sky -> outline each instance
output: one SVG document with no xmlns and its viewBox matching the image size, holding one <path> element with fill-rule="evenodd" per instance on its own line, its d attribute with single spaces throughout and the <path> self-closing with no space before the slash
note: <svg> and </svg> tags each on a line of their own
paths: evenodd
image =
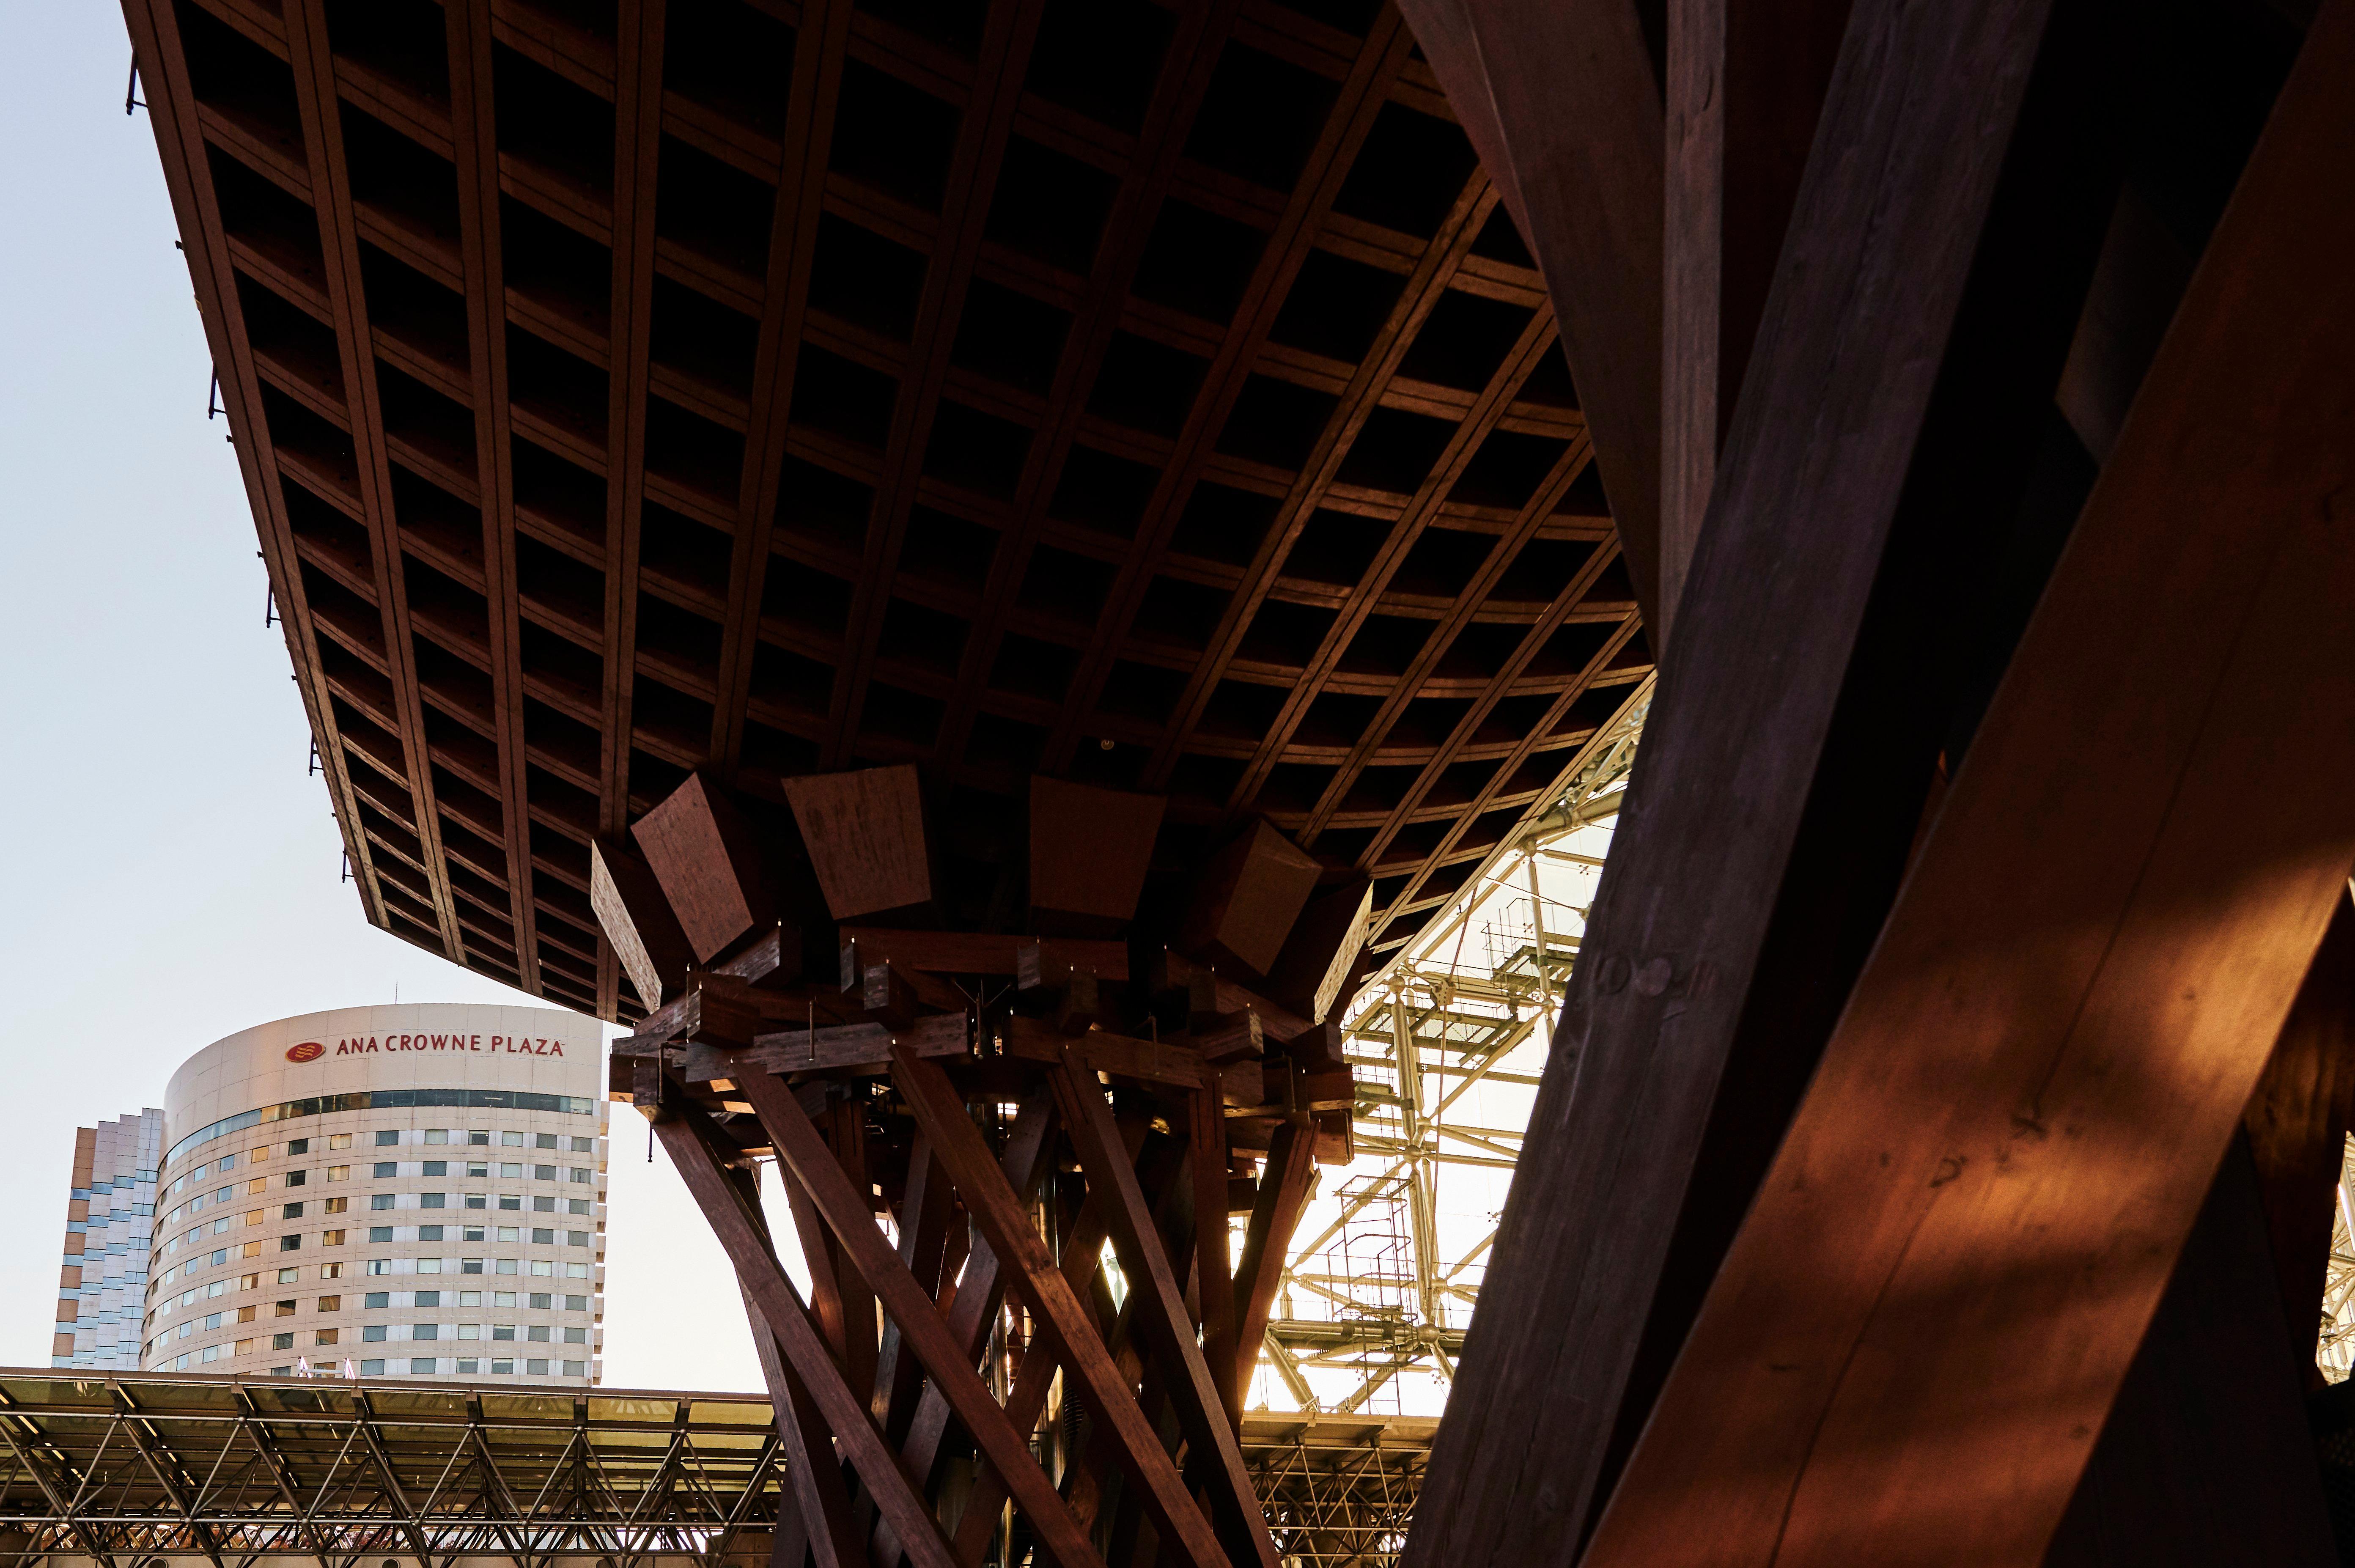
<svg viewBox="0 0 2355 1568">
<path fill-rule="evenodd" d="M 155 1104 L 179 1061 L 216 1039 L 271 1018 L 389 1001 L 534 1002 L 367 925 L 321 778 L 308 773 L 310 739 L 281 630 L 264 627 L 266 581 L 225 421 L 205 417 L 211 367 L 146 114 L 123 112 L 131 48 L 116 6 L 15 3 L 0 11 L 0 1188 L 15 1196 L 0 1207 L 0 1364 L 48 1366 L 75 1127 Z M 732 1274 L 664 1155 L 648 1164 L 646 1127 L 627 1107 L 613 1106 L 605 1385 L 752 1390 L 761 1382 Z"/>
</svg>

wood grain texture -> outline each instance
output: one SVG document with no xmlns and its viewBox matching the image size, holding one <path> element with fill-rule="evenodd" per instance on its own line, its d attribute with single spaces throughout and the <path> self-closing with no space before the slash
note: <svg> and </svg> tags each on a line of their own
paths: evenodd
<svg viewBox="0 0 2355 1568">
<path fill-rule="evenodd" d="M 831 914 L 839 920 L 922 903 L 933 896 L 919 781 L 915 768 L 904 765 L 839 773 L 805 775 L 782 781 Z"/>
<path fill-rule="evenodd" d="M 2355 109 L 2339 87 L 2355 66 L 2355 5 L 2333 3 L 2319 16 L 2083 517 L 1595 1536 L 1590 1563 L 2033 1563 L 2061 1516 L 2355 862 L 2355 812 L 2339 784 L 2355 760 L 2355 628 L 2339 610 L 2354 592 L 2354 293 L 2342 261 L 2354 235 Z M 2185 635 L 2192 605 L 2223 634 Z"/>
<path fill-rule="evenodd" d="M 1685 597 L 1697 611 L 1672 645 L 1572 988 L 1452 1397 L 1457 1414 L 1440 1433 L 1406 1558 L 1411 1568 L 1456 1561 L 1570 1562 L 1603 1478 L 1725 1069 L 1747 1027 L 1753 989 L 1821 972 L 1837 996 L 1846 954 L 1814 950 L 1791 965 L 1761 966 L 1825 771 L 1881 772 L 1840 713 L 1915 455 L 2043 28 L 2043 6 L 2030 4 L 1917 13 L 1890 4 L 1859 6 L 1836 72 Z M 1825 845 L 1842 882 L 1870 883 L 1870 846 Z M 1917 810 L 1893 812 L 1887 858 L 1901 860 Z M 1866 801 L 1839 815 L 1863 819 L 1888 803 Z"/>
<path fill-rule="evenodd" d="M 715 787 L 695 774 L 633 826 L 632 836 L 659 884 L 698 957 L 708 963 L 756 927 L 769 923 L 774 914 L 755 842 L 733 805 Z"/>
<path fill-rule="evenodd" d="M 1636 6 L 1627 0 L 1566 5 L 1538 0 L 1410 0 L 1401 6 L 1453 102 L 1472 105 L 1465 122 L 1478 145 L 1490 110 L 1511 172 L 1520 230 L 1543 271 L 1645 624 L 1664 647 L 1674 607 L 1660 599 L 1658 561 L 1663 133 L 1661 93 Z"/>
<path fill-rule="evenodd" d="M 1226 961 L 1241 966 L 1255 978 L 1273 965 L 1321 871 L 1319 863 L 1264 821 L 1256 821 L 1216 853 L 1205 869 L 1178 937 L 1178 945 L 1207 962 Z"/>
<path fill-rule="evenodd" d="M 667 994 L 684 976 L 693 951 L 655 877 L 643 857 L 597 842 L 591 847 L 591 906 L 617 960 L 650 1014 L 663 1007 Z"/>
</svg>

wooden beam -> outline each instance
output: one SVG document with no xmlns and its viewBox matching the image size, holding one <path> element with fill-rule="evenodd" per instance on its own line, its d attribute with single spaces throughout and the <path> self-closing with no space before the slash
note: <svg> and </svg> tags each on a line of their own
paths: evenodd
<svg viewBox="0 0 2355 1568">
<path fill-rule="evenodd" d="M 603 934 L 620 965 L 651 1015 L 665 1006 L 666 995 L 684 978 L 695 954 L 650 867 L 641 856 L 619 847 L 593 841 L 590 848 L 590 902 Z"/>
<path fill-rule="evenodd" d="M 524 681 L 517 578 L 511 418 L 508 398 L 504 261 L 494 86 L 492 21 L 488 0 L 461 0 L 445 7 L 453 160 L 456 170 L 475 443 L 475 479 L 479 490 L 489 655 L 505 870 L 521 988 L 535 995 L 541 992 L 527 779 Z"/>
<path fill-rule="evenodd" d="M 951 1182 L 932 1157 L 928 1142 L 918 1133 L 909 1154 L 903 1193 L 898 1212 L 900 1261 L 922 1288 L 937 1301 L 949 1227 L 956 1208 Z M 889 1442 L 902 1443 L 912 1424 L 922 1388 L 923 1370 L 920 1358 L 910 1349 L 896 1318 L 886 1317 L 878 1361 L 877 1414 Z M 1017 1429 L 1027 1430 L 1018 1419 Z"/>
<path fill-rule="evenodd" d="M 752 1074 L 740 1088 L 753 1105 L 781 1159 L 793 1169 L 856 1271 L 865 1282 L 980 1450 L 1003 1477 L 1042 1547 L 1063 1568 L 1083 1568 L 1102 1563 L 1050 1480 L 1028 1451 L 1027 1432 L 1018 1431 L 969 1362 L 936 1309 L 934 1300 L 876 1227 L 868 1197 L 852 1184 L 827 1145 L 782 1083 L 768 1074 Z"/>
<path fill-rule="evenodd" d="M 1115 1444 L 1124 1475 L 1141 1492 L 1165 1547 L 1196 1568 L 1228 1568 L 1229 1560 L 1103 1344 L 1092 1315 L 1061 1275 L 965 1114 L 962 1101 L 937 1064 L 895 1051 L 894 1082 L 954 1179 L 977 1228 L 1013 1275 L 1018 1291 L 1060 1357 L 1090 1415 Z"/>
<path fill-rule="evenodd" d="M 731 781 L 740 760 L 766 579 L 779 507 L 794 379 L 802 349 L 813 263 L 853 7 L 847 0 L 808 0 L 798 15 L 769 239 L 751 392 L 746 413 L 746 432 L 719 659 L 715 686 L 710 757 L 714 767 Z"/>
<path fill-rule="evenodd" d="M 1319 863 L 1264 820 L 1254 821 L 1211 857 L 1197 882 L 1192 905 L 1179 929 L 1177 944 L 1201 960 L 1231 962 L 1257 978 L 1272 966 L 1322 870 Z"/>
<path fill-rule="evenodd" d="M 794 1287 L 765 1244 L 765 1226 L 757 1221 L 723 1168 L 727 1147 L 699 1110 L 687 1105 L 655 1122 L 657 1135 L 751 1292 L 786 1360 L 808 1387 L 814 1406 L 884 1516 L 890 1520 L 901 1547 L 916 1568 L 953 1568 L 948 1545 L 923 1498 L 878 1430 L 863 1403 L 852 1393 Z"/>
<path fill-rule="evenodd" d="M 2266 1216 L 2245 1139 L 2236 1139 L 2219 1171 L 2064 1514 L 2041 1559 L 2041 1568 L 2203 1568 L 2236 1562 L 2286 1568 L 2336 1568 L 2339 1563 L 2312 1435 L 2301 1400 L 2301 1367 L 2312 1368 L 2311 1314 L 2297 1318 L 2298 1339 L 2278 1310 Z"/>
<path fill-rule="evenodd" d="M 265 565 L 301 698 L 315 741 L 343 842 L 367 919 L 380 929 L 391 925 L 369 838 L 362 830 L 351 759 L 335 713 L 330 685 L 317 656 L 318 632 L 305 590 L 250 334 L 248 330 L 175 6 L 161 0 L 124 0 L 123 11 L 172 208 L 223 400 L 241 476 L 255 518 Z"/>
<path fill-rule="evenodd" d="M 408 607 L 405 564 L 394 505 L 373 346 L 368 332 L 357 232 L 324 0 L 299 0 L 286 15 L 288 55 L 293 72 L 346 406 L 348 411 L 362 519 L 367 526 L 383 653 L 401 741 L 406 788 L 443 956 L 463 965 L 467 957 L 442 841 Z"/>
<path fill-rule="evenodd" d="M 1287 1119 L 1274 1128 L 1247 1226 L 1244 1247 L 1236 1270 L 1234 1286 L 1238 1303 L 1234 1388 L 1245 1390 L 1258 1361 L 1289 1245 L 1307 1200 L 1313 1179 L 1316 1137 L 1311 1127 Z"/>
<path fill-rule="evenodd" d="M 1849 0 L 1668 0 L 1667 17 L 1665 210 L 1662 287 L 1662 395 L 1658 599 L 1672 616 L 1700 530 L 1721 444 L 1729 428 L 1848 15 Z"/>
<path fill-rule="evenodd" d="M 1849 27 L 1683 600 L 1697 612 L 1672 642 L 1565 1014 L 1532 1120 L 1495 1251 L 1410 1543 L 1408 1562 L 1513 1561 L 1573 1548 L 1676 1348 L 1895 889 L 1936 748 L 1936 716 L 1916 680 L 1956 585 L 1945 499 L 1966 488 L 1965 401 L 1977 421 L 2049 399 L 2073 305 L 2051 307 L 2073 276 L 2038 179 L 2066 187 L 2066 156 L 2014 172 L 2006 162 L 2044 36 L 2042 0 L 1919 12 L 1872 0 Z M 2018 316 L 1956 332 L 1966 304 Z M 1993 211 L 2007 244 L 1978 255 Z"/>
<path fill-rule="evenodd" d="M 606 486 L 602 573 L 597 834 L 618 839 L 629 827 L 642 517 L 645 486 L 645 439 L 663 70 L 666 0 L 618 0 L 615 50 L 612 261 L 605 446 Z M 619 965 L 609 943 L 600 943 L 599 1016 L 617 1019 Z"/>
<path fill-rule="evenodd" d="M 1222 1098 L 1215 1083 L 1187 1095 L 1189 1175 L 1192 1181 L 1196 1240 L 1195 1296 L 1199 1302 L 1202 1356 L 1227 1428 L 1240 1434 L 1241 1380 L 1228 1197 L 1228 1143 Z"/>
<path fill-rule="evenodd" d="M 2349 1132 L 2355 1125 L 2355 901 L 2341 898 L 2243 1118 L 2267 1223 L 2286 1322 L 2297 1327 L 2319 1319 Z M 2306 1355 L 2300 1375 L 2309 1387 L 2321 1387 L 2320 1369 Z"/>
<path fill-rule="evenodd" d="M 2355 862 L 2355 815 L 2342 784 L 2355 760 L 2355 555 L 2345 543 L 2345 458 L 2355 432 L 2344 367 L 2355 357 L 2355 294 L 2343 259 L 2355 241 L 2355 104 L 2341 89 L 2355 66 L 2355 2 L 2334 0 L 2321 10 L 2128 420 L 1706 1303 L 1596 1534 L 1589 1563 L 2032 1563 L 2064 1509 Z"/>
<path fill-rule="evenodd" d="M 1657 647 L 1666 646 L 1674 607 L 1659 596 L 1659 510 L 1663 122 L 1660 91 L 1636 9 L 1630 0 L 1561 6 L 1527 0 L 1404 0 L 1401 6 L 1476 146 L 1485 138 L 1502 147 L 1523 237 L 1544 272 L 1636 597 Z"/>
<path fill-rule="evenodd" d="M 1220 1381 L 1212 1376 L 1178 1275 L 1125 1153 L 1103 1093 L 1085 1066 L 1070 1056 L 1049 1074 L 1068 1131 L 1091 1185 L 1104 1184 L 1112 1196 L 1111 1233 L 1134 1295 L 1136 1327 L 1156 1358 L 1181 1424 L 1230 1533 L 1241 1532 L 1236 1549 L 1254 1552 L 1263 1568 L 1275 1568 L 1277 1554 L 1241 1453 L 1238 1430 L 1227 1418 Z M 1218 1226 L 1225 1211 L 1222 1169 L 1216 1200 L 1203 1219 Z M 1225 1138 L 1214 1135 L 1222 1161 Z"/>
</svg>

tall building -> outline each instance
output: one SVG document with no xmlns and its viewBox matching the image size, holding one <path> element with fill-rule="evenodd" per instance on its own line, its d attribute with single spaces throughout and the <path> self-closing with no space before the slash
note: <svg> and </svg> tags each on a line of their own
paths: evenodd
<svg viewBox="0 0 2355 1568">
<path fill-rule="evenodd" d="M 155 1208 L 157 1170 L 164 1137 L 165 1112 L 153 1108 L 78 1130 L 52 1357 L 52 1367 L 138 1369 L 139 1352 Z"/>
<path fill-rule="evenodd" d="M 407 1005 L 343 1009 L 277 1020 L 226 1038 L 196 1053 L 173 1076 L 165 1096 L 150 1271 L 140 1365 L 147 1370 L 285 1374 L 307 1366 L 378 1376 L 501 1378 L 588 1385 L 601 1376 L 606 1150 L 599 1025 L 573 1012 L 525 1007 Z"/>
</svg>

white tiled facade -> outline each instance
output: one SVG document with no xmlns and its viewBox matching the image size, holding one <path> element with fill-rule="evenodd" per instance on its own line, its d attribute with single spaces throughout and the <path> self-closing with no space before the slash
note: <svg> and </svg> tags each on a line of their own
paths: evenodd
<svg viewBox="0 0 2355 1568">
<path fill-rule="evenodd" d="M 337 1010 L 279 1020 L 219 1040 L 184 1063 L 166 1092 L 141 1367 L 147 1370 L 278 1374 L 303 1370 L 589 1385 L 601 1377 L 607 1147 L 600 1026 L 569 1010 L 422 1004 Z"/>
<path fill-rule="evenodd" d="M 140 1368 L 141 1320 L 149 1276 L 157 1171 L 163 1145 L 164 1112 L 153 1108 L 78 1130 L 51 1365 L 59 1368 Z"/>
</svg>

